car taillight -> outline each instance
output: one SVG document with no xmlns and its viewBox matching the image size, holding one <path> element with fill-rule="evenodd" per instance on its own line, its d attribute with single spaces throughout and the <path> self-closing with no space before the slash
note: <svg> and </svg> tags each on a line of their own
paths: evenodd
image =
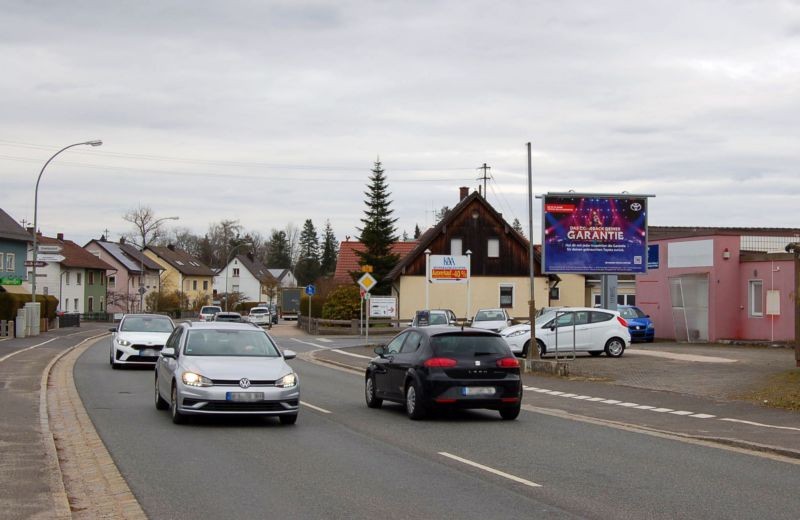
<svg viewBox="0 0 800 520">
<path fill-rule="evenodd" d="M 623 318 L 620 316 L 618 316 L 617 319 L 622 326 L 627 328 L 629 326 L 627 321 Z"/>
<path fill-rule="evenodd" d="M 456 366 L 457 362 L 455 359 L 449 358 L 438 357 L 434 357 L 427 360 L 423 363 L 425 367 L 432 368 L 450 368 Z"/>
<path fill-rule="evenodd" d="M 509 357 L 507 358 L 503 358 L 496 361 L 497 366 L 501 368 L 512 368 L 519 367 L 519 361 L 515 358 Z"/>
</svg>

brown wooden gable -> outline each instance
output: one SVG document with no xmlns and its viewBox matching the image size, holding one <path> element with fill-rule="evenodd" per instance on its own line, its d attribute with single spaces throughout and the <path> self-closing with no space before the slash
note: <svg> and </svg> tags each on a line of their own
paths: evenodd
<svg viewBox="0 0 800 520">
<path fill-rule="evenodd" d="M 472 251 L 471 260 L 472 276 L 529 276 L 528 241 L 511 227 L 503 218 L 479 193 L 473 192 L 448 213 L 438 225 L 420 237 L 420 243 L 387 277 L 394 280 L 401 275 L 424 276 L 426 259 L 424 252 L 427 248 L 435 255 L 451 255 L 451 239 L 458 238 L 462 240 L 462 255 L 468 250 Z M 488 241 L 491 237 L 499 240 L 499 256 L 495 258 L 488 258 Z M 539 256 L 535 253 L 536 275 L 540 274 Z"/>
</svg>

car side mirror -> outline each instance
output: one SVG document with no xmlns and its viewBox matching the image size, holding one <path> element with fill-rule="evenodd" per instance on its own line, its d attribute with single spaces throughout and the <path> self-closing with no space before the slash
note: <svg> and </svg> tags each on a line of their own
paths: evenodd
<svg viewBox="0 0 800 520">
<path fill-rule="evenodd" d="M 111 328 L 109 328 L 109 331 L 112 332 L 117 332 L 117 328 L 115 327 Z"/>
<path fill-rule="evenodd" d="M 161 355 L 162 357 L 175 359 L 177 357 L 175 349 L 171 347 L 166 347 L 161 350 Z"/>
<path fill-rule="evenodd" d="M 385 347 L 384 345 L 380 345 L 375 347 L 373 351 L 377 355 L 382 358 L 385 357 Z"/>
<path fill-rule="evenodd" d="M 283 355 L 284 359 L 288 360 L 296 358 L 297 355 L 296 352 L 288 349 L 284 349 L 286 350 L 283 350 Z"/>
</svg>

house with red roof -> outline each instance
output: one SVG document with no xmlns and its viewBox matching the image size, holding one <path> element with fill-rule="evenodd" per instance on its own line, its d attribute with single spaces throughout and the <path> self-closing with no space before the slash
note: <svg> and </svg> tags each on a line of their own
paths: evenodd
<svg viewBox="0 0 800 520">
<path fill-rule="evenodd" d="M 360 259 L 356 252 L 362 252 L 366 250 L 365 245 L 360 242 L 348 241 L 341 242 L 335 271 L 333 277 L 334 282 L 338 285 L 356 284 L 350 273 L 360 271 L 361 267 L 359 263 Z M 397 242 L 392 245 L 392 253 L 396 254 L 402 259 L 418 245 L 418 241 L 409 241 L 405 242 Z"/>
</svg>

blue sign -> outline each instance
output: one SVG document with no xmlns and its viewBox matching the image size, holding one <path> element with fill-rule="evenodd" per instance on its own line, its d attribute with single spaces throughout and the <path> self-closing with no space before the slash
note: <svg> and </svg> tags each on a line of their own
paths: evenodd
<svg viewBox="0 0 800 520">
<path fill-rule="evenodd" d="M 595 195 L 547 194 L 544 199 L 543 210 L 543 272 L 548 273 L 578 273 L 627 274 L 646 273 L 647 236 L 646 197 L 624 195 L 614 197 Z"/>
<path fill-rule="evenodd" d="M 648 269 L 659 269 L 659 244 L 652 244 L 648 245 L 647 260 L 647 265 Z"/>
<path fill-rule="evenodd" d="M 305 289 L 305 293 L 309 296 L 313 296 L 315 293 L 315 289 L 314 285 L 309 284 Z"/>
</svg>

